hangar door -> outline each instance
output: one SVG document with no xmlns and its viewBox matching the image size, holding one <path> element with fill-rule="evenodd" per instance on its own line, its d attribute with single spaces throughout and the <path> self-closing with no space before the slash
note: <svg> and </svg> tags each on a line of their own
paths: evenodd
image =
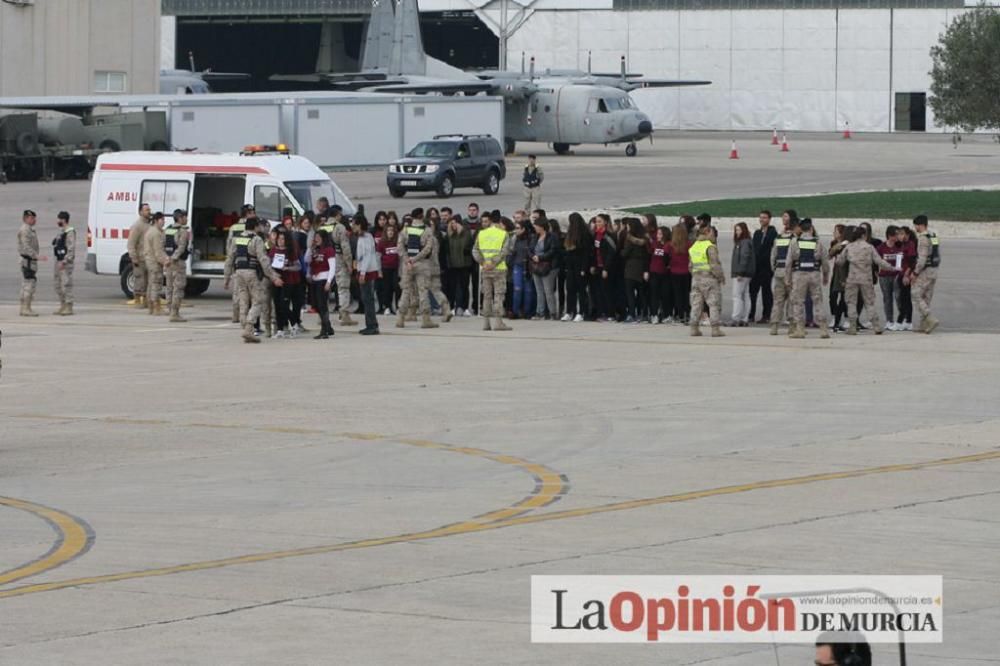
<svg viewBox="0 0 1000 666">
<path fill-rule="evenodd" d="M 895 97 L 895 131 L 926 131 L 926 93 L 904 93 L 896 92 Z"/>
</svg>

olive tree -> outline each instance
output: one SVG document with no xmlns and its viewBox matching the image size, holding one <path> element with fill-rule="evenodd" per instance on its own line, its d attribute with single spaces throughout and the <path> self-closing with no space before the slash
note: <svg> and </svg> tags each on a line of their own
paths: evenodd
<svg viewBox="0 0 1000 666">
<path fill-rule="evenodd" d="M 1000 12 L 995 8 L 982 6 L 957 16 L 931 50 L 933 67 L 930 73 L 932 78 L 930 103 L 939 124 L 956 127 L 966 131 L 1000 129 Z"/>
</svg>

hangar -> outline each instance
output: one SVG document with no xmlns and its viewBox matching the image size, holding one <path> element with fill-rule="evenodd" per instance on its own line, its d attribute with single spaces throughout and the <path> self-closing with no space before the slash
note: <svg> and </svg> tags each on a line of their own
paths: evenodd
<svg viewBox="0 0 1000 666">
<path fill-rule="evenodd" d="M 589 57 L 595 71 L 617 71 L 621 55 L 627 56 L 629 70 L 657 77 L 711 79 L 713 84 L 704 88 L 640 90 L 632 94 L 659 129 L 843 131 L 947 131 L 936 124 L 928 103 L 930 49 L 951 20 L 966 9 L 964 0 L 421 0 L 421 30 L 429 54 L 466 69 L 496 67 L 500 59 L 498 34 L 505 32 L 507 61 L 516 68 L 523 53 L 535 57 L 539 67 L 586 69 Z M 256 89 L 266 89 L 269 75 L 354 69 L 371 0 L 163 0 L 163 47 L 164 67 L 185 61 L 187 50 L 198 50 L 201 63 L 222 70 L 252 69 Z M 503 1 L 507 3 L 506 24 L 500 22 Z M 274 43 L 285 45 L 275 57 Z"/>
</svg>

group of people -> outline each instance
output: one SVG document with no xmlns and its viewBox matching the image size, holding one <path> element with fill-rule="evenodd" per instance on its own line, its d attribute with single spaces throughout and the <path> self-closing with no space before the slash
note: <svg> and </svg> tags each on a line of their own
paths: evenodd
<svg viewBox="0 0 1000 666">
<path fill-rule="evenodd" d="M 296 217 L 288 209 L 279 224 L 258 219 L 252 204 L 245 205 L 226 239 L 225 286 L 233 291 L 233 321 L 241 324 L 244 341 L 258 343 L 261 337 L 284 338 L 307 332 L 302 319 L 306 306 L 319 317 L 319 340 L 332 337 L 331 309 L 342 326 L 357 325 L 351 314 L 364 314 L 363 335 L 379 334 L 378 314 L 395 315 L 397 328 L 419 319 L 421 328 L 437 328 L 431 317 L 483 316 L 486 330 L 510 330 L 504 319 L 557 319 L 567 322 L 678 323 L 690 326 L 691 335 L 701 335 L 700 323 L 706 319 L 713 336 L 722 336 L 722 290 L 727 278 L 721 262 L 717 232 L 710 215 L 682 216 L 671 226 L 661 225 L 653 214 L 615 219 L 603 213 L 586 220 L 578 213 L 569 214 L 566 230 L 541 209 L 515 211 L 510 218 L 470 202 L 464 216 L 448 208 L 416 208 L 401 218 L 393 211 L 378 211 L 370 222 L 362 209 L 352 216 L 321 198 L 315 209 Z M 874 238 L 870 225 L 837 226 L 827 247 L 808 218 L 800 219 L 795 210 L 783 211 L 780 233 L 772 223 L 771 212 L 759 213 L 759 227 L 751 234 L 747 223 L 735 224 L 729 276 L 732 282 L 733 304 L 730 326 L 767 323 L 773 336 L 787 319 L 790 337 L 805 337 L 807 328 L 819 328 L 825 338 L 831 329 L 853 334 L 865 328 L 859 315 L 866 309 L 875 334 L 884 331 L 873 285 L 880 285 L 883 311 L 889 330 L 912 330 L 914 303 L 922 318 L 918 330 L 929 333 L 939 324 L 929 310 L 941 254 L 939 243 L 925 216 L 915 217 L 912 228 L 888 226 L 885 240 Z M 191 244 L 186 211 L 174 210 L 172 223 L 143 203 L 127 238 L 136 294 L 132 303 L 154 314 L 162 313 L 160 294 L 165 283 L 167 311 L 172 322 L 183 322 L 180 311 Z M 60 232 L 53 241 L 61 314 L 72 314 L 72 277 L 75 237 L 66 212 L 59 214 Z M 18 240 L 24 278 L 21 315 L 31 316 L 38 257 L 34 212 L 26 211 Z M 761 318 L 755 321 L 759 297 Z"/>
<path fill-rule="evenodd" d="M 54 287 L 61 306 L 52 314 L 63 316 L 73 316 L 73 276 L 76 252 L 76 232 L 70 224 L 70 213 L 61 210 L 56 217 L 57 232 L 51 242 L 54 261 Z M 47 258 L 41 255 L 36 227 L 37 215 L 33 210 L 25 209 L 22 215 L 22 224 L 17 235 L 17 242 L 22 278 L 20 297 L 20 317 L 35 317 L 39 315 L 32 308 L 37 286 L 39 265 L 39 261 Z"/>
</svg>

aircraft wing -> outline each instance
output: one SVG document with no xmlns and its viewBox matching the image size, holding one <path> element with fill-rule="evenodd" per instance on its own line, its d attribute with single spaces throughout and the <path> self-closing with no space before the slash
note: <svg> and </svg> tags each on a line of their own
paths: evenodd
<svg viewBox="0 0 1000 666">
<path fill-rule="evenodd" d="M 247 80 L 251 78 L 251 74 L 247 73 L 240 73 L 218 72 L 207 70 L 200 73 L 201 78 L 205 81 L 209 83 L 217 81 Z"/>
<path fill-rule="evenodd" d="M 363 85 L 363 90 L 372 92 L 391 93 L 403 93 L 424 94 L 437 92 L 447 94 L 455 94 L 460 93 L 473 94 L 482 92 L 493 93 L 496 87 L 493 83 L 479 80 L 461 81 L 412 81 L 396 83 L 391 82 L 373 84 L 369 82 Z"/>
<path fill-rule="evenodd" d="M 622 87 L 627 90 L 631 90 L 643 88 L 654 88 L 673 87 L 696 86 L 709 85 L 713 82 L 705 80 L 679 80 L 657 79 L 637 78 L 639 79 L 626 79 L 622 86 L 620 79 L 618 87 Z"/>
</svg>

